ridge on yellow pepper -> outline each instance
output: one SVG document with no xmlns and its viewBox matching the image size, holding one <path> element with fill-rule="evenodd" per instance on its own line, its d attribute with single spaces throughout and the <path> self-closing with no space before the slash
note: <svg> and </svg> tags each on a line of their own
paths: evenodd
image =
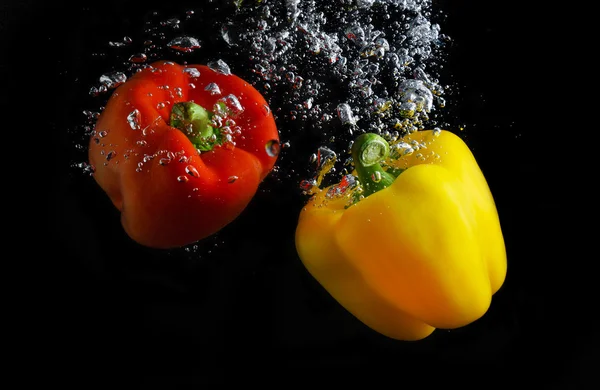
<svg viewBox="0 0 600 390">
<path fill-rule="evenodd" d="M 419 147 L 419 151 L 393 159 L 389 158 L 390 146 L 382 137 L 369 133 L 359 136 L 352 146 L 355 173 L 362 187 L 364 198 L 348 206 L 348 196 L 332 196 L 331 187 L 321 190 L 312 197 L 300 213 L 295 240 L 299 257 L 309 272 L 339 303 L 367 326 L 388 337 L 401 340 L 417 340 L 425 338 L 437 328 L 450 329 L 464 326 L 480 318 L 489 308 L 492 296 L 503 285 L 507 268 L 505 245 L 496 207 L 488 185 L 474 157 L 466 144 L 452 132 L 439 131 L 416 131 L 401 140 Z"/>
</svg>

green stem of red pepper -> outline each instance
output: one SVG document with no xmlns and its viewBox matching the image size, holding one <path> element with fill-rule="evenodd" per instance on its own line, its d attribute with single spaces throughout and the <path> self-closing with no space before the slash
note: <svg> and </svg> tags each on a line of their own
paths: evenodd
<svg viewBox="0 0 600 390">
<path fill-rule="evenodd" d="M 352 148 L 352 155 L 354 164 L 359 180 L 363 187 L 363 194 L 365 197 L 386 188 L 392 184 L 396 177 L 383 169 L 380 164 L 383 161 L 389 156 L 390 151 L 390 147 L 387 141 L 377 134 L 370 133 L 366 133 L 359 136 L 354 142 Z"/>
<path fill-rule="evenodd" d="M 170 119 L 170 126 L 174 127 L 185 133 L 190 140 L 198 150 L 202 152 L 211 151 L 216 144 L 221 144 L 220 129 L 212 127 L 212 121 L 213 113 L 207 110 L 198 104 L 191 102 L 181 102 L 175 104 L 172 109 Z"/>
</svg>

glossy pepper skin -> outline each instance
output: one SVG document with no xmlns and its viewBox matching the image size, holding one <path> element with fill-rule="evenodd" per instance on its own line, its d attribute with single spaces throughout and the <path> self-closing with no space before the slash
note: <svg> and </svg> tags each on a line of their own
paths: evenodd
<svg viewBox="0 0 600 390">
<path fill-rule="evenodd" d="M 503 284 L 507 268 L 505 247 L 497 210 L 487 183 L 474 157 L 465 143 L 451 132 L 420 131 L 405 137 L 404 142 L 421 144 L 419 151 L 388 162 L 402 172 L 370 195 L 348 207 L 348 199 L 344 197 L 327 199 L 327 188 L 316 194 L 301 211 L 296 233 L 296 247 L 302 262 L 319 283 L 344 307 L 367 326 L 388 337 L 401 340 L 419 340 L 428 336 L 437 328 L 449 329 L 461 327 L 478 319 L 488 310 L 492 296 Z M 366 185 L 369 178 L 359 175 L 359 180 Z M 360 150 L 353 150 L 353 157 L 356 162 Z"/>
<path fill-rule="evenodd" d="M 218 73 L 205 66 L 195 65 L 182 66 L 171 62 L 160 61 L 137 73 L 115 90 L 97 121 L 90 141 L 89 160 L 94 169 L 94 178 L 121 213 L 122 227 L 131 238 L 142 245 L 155 248 L 172 248 L 190 244 L 213 234 L 234 220 L 245 208 L 253 197 L 259 185 L 272 169 L 277 159 L 279 137 L 275 122 L 265 99 L 251 85 L 235 75 Z M 219 126 L 207 127 L 215 113 L 214 109 L 218 110 Z M 202 114 L 192 127 L 192 107 Z M 214 82 L 220 91 L 210 87 Z M 206 129 L 211 132 L 203 139 Z"/>
</svg>

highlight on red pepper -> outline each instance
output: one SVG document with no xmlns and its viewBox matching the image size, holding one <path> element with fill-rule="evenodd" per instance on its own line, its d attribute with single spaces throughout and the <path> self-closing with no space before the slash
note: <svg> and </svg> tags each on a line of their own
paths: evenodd
<svg viewBox="0 0 600 390">
<path fill-rule="evenodd" d="M 417 131 L 399 140 L 391 148 L 387 141 L 378 135 L 369 133 L 358 136 L 352 147 L 352 157 L 355 170 L 338 184 L 322 189 L 318 189 L 300 213 L 296 234 L 296 246 L 301 261 L 318 282 L 344 307 L 367 326 L 388 337 L 401 340 L 418 340 L 429 336 L 436 328 L 451 329 L 464 326 L 480 318 L 489 308 L 492 296 L 503 284 L 507 268 L 506 252 L 497 210 L 488 185 L 470 149 L 459 137 L 448 131 Z"/>
<path fill-rule="evenodd" d="M 120 212 L 122 225 L 126 233 L 135 241 L 145 246 L 156 248 L 173 248 L 187 245 L 212 235 L 233 221 L 246 208 L 261 183 L 273 168 L 279 151 L 279 137 L 274 118 L 264 97 L 249 83 L 230 73 L 216 71 L 204 65 L 181 65 L 165 61 L 160 61 L 137 73 L 115 90 L 97 121 L 90 141 L 89 160 L 94 169 L 94 178 Z"/>
</svg>

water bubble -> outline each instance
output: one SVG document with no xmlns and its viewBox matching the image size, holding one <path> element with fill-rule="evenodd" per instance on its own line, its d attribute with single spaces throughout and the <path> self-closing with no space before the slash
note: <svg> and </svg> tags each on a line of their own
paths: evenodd
<svg viewBox="0 0 600 390">
<path fill-rule="evenodd" d="M 340 120 L 344 125 L 348 124 L 353 125 L 357 122 L 348 103 L 342 103 L 337 106 L 337 113 Z"/>
<path fill-rule="evenodd" d="M 409 29 L 407 33 L 407 37 L 418 43 L 422 45 L 430 42 L 438 38 L 440 29 L 439 25 L 435 24 L 432 25 L 430 21 L 422 15 L 417 15 L 412 21 Z"/>
<path fill-rule="evenodd" d="M 342 180 L 338 184 L 331 186 L 328 190 L 326 194 L 326 198 L 330 199 L 340 197 L 348 194 L 358 186 L 358 182 L 353 174 L 349 174 L 342 177 Z"/>
<path fill-rule="evenodd" d="M 317 185 L 321 185 L 321 183 L 325 175 L 333 171 L 334 170 L 334 166 L 337 161 L 337 154 L 332 150 L 323 146 L 318 148 L 316 155 L 315 161 L 317 165 L 316 169 L 317 169 L 316 179 Z"/>
<path fill-rule="evenodd" d="M 197 68 L 189 67 L 185 67 L 183 71 L 191 77 L 193 78 L 197 78 L 201 76 L 200 72 Z"/>
<path fill-rule="evenodd" d="M 126 82 L 127 76 L 122 72 L 110 72 L 100 76 L 99 80 L 102 86 L 106 87 L 108 89 L 113 89 Z"/>
<path fill-rule="evenodd" d="M 160 159 L 159 162 L 160 165 L 164 166 L 168 165 L 171 161 L 171 159 L 167 157 L 164 157 Z"/>
<path fill-rule="evenodd" d="M 432 134 L 436 137 L 437 137 L 441 134 L 442 130 L 438 127 L 437 127 L 433 129 Z"/>
<path fill-rule="evenodd" d="M 385 99 L 381 98 L 376 98 L 374 101 L 373 107 L 374 107 L 376 113 L 384 113 L 391 109 L 393 104 L 394 103 L 390 100 Z"/>
<path fill-rule="evenodd" d="M 378 38 L 377 38 L 374 43 L 376 47 L 377 48 L 381 48 L 386 52 L 390 50 L 390 46 L 388 40 L 382 37 Z"/>
<path fill-rule="evenodd" d="M 178 176 L 177 179 L 178 182 L 182 182 L 185 183 L 189 181 L 189 178 L 186 176 L 180 175 L 182 176 Z"/>
<path fill-rule="evenodd" d="M 300 76 L 296 76 L 294 79 L 294 81 L 292 87 L 295 89 L 299 89 L 301 88 L 303 84 L 304 78 Z"/>
<path fill-rule="evenodd" d="M 346 29 L 345 34 L 345 35 L 349 40 L 353 42 L 358 46 L 362 46 L 364 45 L 365 37 L 365 33 L 361 26 L 359 25 L 353 25 Z"/>
<path fill-rule="evenodd" d="M 411 155 L 414 151 L 413 147 L 409 144 L 405 142 L 401 142 L 396 144 L 393 146 L 392 152 L 396 154 L 396 157 L 403 156 Z"/>
<path fill-rule="evenodd" d="M 233 175 L 228 178 L 228 183 L 231 184 L 235 182 L 238 178 L 238 176 Z"/>
<path fill-rule="evenodd" d="M 186 36 L 183 36 L 172 39 L 167 45 L 167 46 L 175 50 L 183 52 L 189 53 L 197 49 L 201 48 L 201 44 L 199 40 L 193 37 Z"/>
<path fill-rule="evenodd" d="M 108 131 L 107 130 L 103 130 L 99 132 L 98 131 L 98 136 L 101 138 L 106 137 L 108 135 Z"/>
<path fill-rule="evenodd" d="M 300 182 L 300 188 L 304 191 L 302 192 L 308 193 L 312 192 L 312 191 L 316 186 L 317 188 L 317 183 L 315 179 L 305 179 Z"/>
<path fill-rule="evenodd" d="M 219 99 L 215 105 L 214 111 L 220 115 L 230 115 L 234 117 L 238 115 L 244 111 L 243 107 L 236 96 L 232 94 L 226 96 Z"/>
<path fill-rule="evenodd" d="M 185 168 L 185 172 L 189 175 L 193 177 L 198 178 L 200 175 L 196 168 L 192 165 L 187 165 Z"/>
<path fill-rule="evenodd" d="M 122 41 L 109 41 L 109 46 L 114 47 L 122 47 L 124 46 L 132 43 L 132 39 L 129 37 L 125 36 Z"/>
<path fill-rule="evenodd" d="M 372 182 L 379 183 L 382 179 L 382 177 L 381 172 L 377 171 L 371 175 Z"/>
<path fill-rule="evenodd" d="M 236 34 L 235 29 L 233 23 L 229 23 L 221 25 L 221 31 L 220 29 L 221 36 L 227 45 L 231 47 L 232 46 L 238 46 L 235 42 L 235 38 Z"/>
<path fill-rule="evenodd" d="M 265 105 L 262 106 L 263 110 L 263 113 L 266 115 L 264 116 L 269 116 L 271 112 L 271 110 L 269 106 L 265 104 Z"/>
<path fill-rule="evenodd" d="M 147 55 L 143 53 L 137 53 L 139 54 L 134 54 L 129 57 L 129 62 L 134 63 L 143 63 L 147 61 Z"/>
<path fill-rule="evenodd" d="M 404 102 L 399 106 L 400 114 L 404 117 L 410 118 L 414 116 L 417 110 L 417 104 L 416 104 L 412 102 Z"/>
<path fill-rule="evenodd" d="M 407 79 L 401 83 L 399 87 L 400 99 L 402 102 L 409 103 L 413 103 L 416 105 L 415 109 L 422 110 L 426 112 L 431 111 L 433 103 L 433 95 L 430 89 L 425 85 L 423 81 L 415 79 Z"/>
<path fill-rule="evenodd" d="M 280 146 L 279 141 L 275 140 L 269 140 L 265 145 L 265 149 L 267 154 L 271 157 L 277 157 L 280 151 Z"/>
<path fill-rule="evenodd" d="M 88 120 L 92 120 L 97 119 L 100 115 L 100 113 L 95 111 L 87 110 L 83 110 L 82 112 L 86 117 Z"/>
<path fill-rule="evenodd" d="M 262 49 L 264 53 L 271 53 L 275 52 L 276 48 L 277 48 L 276 41 L 274 38 L 270 37 L 264 41 L 262 45 Z"/>
<path fill-rule="evenodd" d="M 337 154 L 332 150 L 326 147 L 319 147 L 313 161 L 317 163 L 317 169 L 321 169 L 326 166 L 333 165 L 337 160 Z"/>
<path fill-rule="evenodd" d="M 351 88 L 355 88 L 359 90 L 361 95 L 364 97 L 368 97 L 372 95 L 373 95 L 372 84 L 371 80 L 361 78 L 356 80 L 351 81 L 349 85 Z"/>
<path fill-rule="evenodd" d="M 160 22 L 160 25 L 164 27 L 166 27 L 179 28 L 180 22 L 180 20 L 176 18 L 171 18 L 164 21 Z"/>
<path fill-rule="evenodd" d="M 375 0 L 356 0 L 356 1 L 358 8 L 370 8 L 373 4 Z"/>
<path fill-rule="evenodd" d="M 304 108 L 311 110 L 309 109 L 311 109 L 313 105 L 313 100 L 315 100 L 311 97 L 304 101 L 303 104 Z"/>
<path fill-rule="evenodd" d="M 213 83 L 209 83 L 204 89 L 205 91 L 209 91 L 211 95 L 220 95 L 221 93 L 221 91 L 219 87 L 216 83 L 212 82 Z"/>
<path fill-rule="evenodd" d="M 86 162 L 82 162 L 80 163 L 76 163 L 72 165 L 72 166 L 82 170 L 80 171 L 83 173 L 89 174 L 90 176 L 94 174 L 95 173 L 95 169 L 94 166 Z"/>
<path fill-rule="evenodd" d="M 218 73 L 226 75 L 231 75 L 231 72 L 229 67 L 223 60 L 219 59 L 217 60 L 208 62 L 207 65 L 210 69 Z"/>
<path fill-rule="evenodd" d="M 115 157 L 116 156 L 116 152 L 111 150 L 106 156 L 106 160 L 109 161 Z"/>
<path fill-rule="evenodd" d="M 140 110 L 134 109 L 127 117 L 127 121 L 132 130 L 139 130 L 141 126 L 140 127 L 141 115 L 139 111 Z"/>
<path fill-rule="evenodd" d="M 293 21 L 297 19 L 300 14 L 300 10 L 298 9 L 298 5 L 300 2 L 300 0 L 285 0 L 285 2 L 287 13 L 288 20 Z"/>
</svg>

